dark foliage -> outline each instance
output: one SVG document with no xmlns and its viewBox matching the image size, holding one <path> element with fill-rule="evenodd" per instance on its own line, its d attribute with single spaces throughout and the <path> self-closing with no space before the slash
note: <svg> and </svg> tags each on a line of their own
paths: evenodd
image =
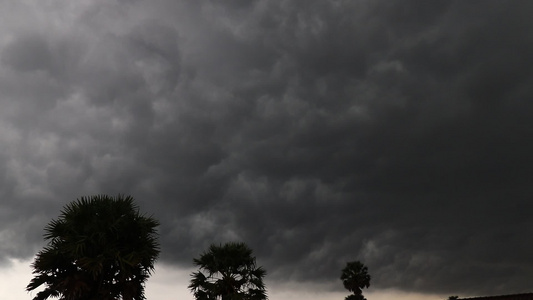
<svg viewBox="0 0 533 300">
<path fill-rule="evenodd" d="M 36 275 L 27 286 L 27 291 L 31 291 L 43 285 L 47 287 L 35 295 L 34 300 L 42 300 L 54 297 L 64 300 L 144 300 L 144 284 L 153 271 L 155 261 L 160 253 L 156 228 L 160 223 L 153 218 L 141 215 L 138 207 L 131 196 L 110 197 L 103 194 L 90 197 L 83 197 L 65 206 L 58 219 L 52 220 L 45 228 L 44 238 L 49 242 L 37 255 L 32 266 Z"/>
<path fill-rule="evenodd" d="M 342 280 L 344 287 L 348 290 L 353 293 L 345 298 L 347 300 L 367 300 L 362 294 L 362 289 L 370 286 L 371 277 L 368 273 L 368 268 L 362 263 L 358 261 L 354 261 L 352 262 L 348 262 L 346 266 L 342 271 L 340 279 Z"/>
<path fill-rule="evenodd" d="M 267 272 L 261 267 L 256 267 L 256 258 L 252 255 L 252 251 L 245 243 L 227 243 L 223 245 L 211 245 L 207 251 L 203 253 L 200 257 L 193 260 L 195 265 L 199 267 L 199 271 L 191 274 L 192 279 L 189 288 L 193 293 L 197 300 L 213 300 L 217 299 L 226 300 L 263 300 L 267 299 L 266 290 L 263 279 Z"/>
</svg>

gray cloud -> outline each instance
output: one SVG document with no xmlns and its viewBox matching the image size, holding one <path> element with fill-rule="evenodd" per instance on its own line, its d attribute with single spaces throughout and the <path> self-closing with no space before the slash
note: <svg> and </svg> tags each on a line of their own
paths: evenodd
<svg viewBox="0 0 533 300">
<path fill-rule="evenodd" d="M 526 1 L 505 2 L 333 1 L 198 1 L 194 3 L 161 0 L 69 5 L 59 1 L 29 7 L 16 4 L 1 31 L 0 74 L 0 141 L 2 238 L 1 257 L 30 257 L 40 247 L 42 227 L 69 201 L 86 194 L 123 193 L 135 195 L 144 209 L 161 219 L 162 262 L 189 267 L 191 259 L 211 243 L 240 239 L 250 244 L 275 281 L 330 281 L 337 285 L 339 271 L 347 260 L 360 259 L 368 265 L 375 287 L 450 294 L 510 293 L 527 291 L 533 271 L 530 211 L 531 179 L 531 93 L 531 5 Z"/>
</svg>

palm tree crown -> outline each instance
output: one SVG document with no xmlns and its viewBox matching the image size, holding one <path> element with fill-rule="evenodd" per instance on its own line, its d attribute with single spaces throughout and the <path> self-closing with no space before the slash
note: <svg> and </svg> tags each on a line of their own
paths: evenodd
<svg viewBox="0 0 533 300">
<path fill-rule="evenodd" d="M 354 261 L 352 262 L 348 262 L 346 266 L 342 271 L 340 279 L 342 280 L 344 287 L 348 290 L 353 293 L 353 294 L 346 297 L 346 300 L 363 300 L 367 299 L 362 295 L 362 288 L 368 288 L 370 285 L 371 276 L 368 273 L 368 268 L 362 263 L 358 261 Z"/>
<path fill-rule="evenodd" d="M 160 251 L 157 236 L 156 228 L 160 223 L 153 218 L 140 215 L 138 207 L 131 196 L 110 197 L 102 194 L 90 197 L 83 197 L 66 205 L 61 212 L 59 218 L 51 221 L 45 228 L 44 238 L 49 242 L 37 255 L 32 265 L 35 276 L 27 286 L 27 290 L 31 291 L 42 285 L 47 287 L 35 296 L 33 300 L 42 300 L 54 297 L 64 300 L 144 300 L 144 283 L 151 274 Z"/>
<path fill-rule="evenodd" d="M 193 259 L 194 264 L 199 267 L 199 271 L 191 274 L 192 279 L 189 288 L 193 293 L 197 300 L 214 300 L 218 299 L 227 300 L 263 300 L 267 299 L 266 290 L 263 281 L 266 271 L 261 267 L 256 267 L 256 258 L 252 255 L 252 251 L 245 243 L 228 243 L 223 245 L 211 245 L 208 250 L 198 258 Z"/>
</svg>

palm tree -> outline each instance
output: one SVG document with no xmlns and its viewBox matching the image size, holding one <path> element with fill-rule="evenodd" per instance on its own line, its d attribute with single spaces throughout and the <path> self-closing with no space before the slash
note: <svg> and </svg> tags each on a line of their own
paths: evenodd
<svg viewBox="0 0 533 300">
<path fill-rule="evenodd" d="M 83 197 L 66 205 L 61 212 L 59 218 L 51 221 L 45 228 L 44 239 L 49 242 L 37 255 L 32 265 L 34 277 L 27 286 L 27 291 L 31 291 L 44 284 L 46 288 L 38 293 L 33 300 L 43 300 L 54 297 L 64 300 L 144 300 L 144 284 L 154 269 L 154 263 L 160 253 L 156 228 L 160 223 L 152 217 L 141 215 L 138 207 L 131 196 L 123 196 L 111 197 L 104 194 L 88 197 Z"/>
<path fill-rule="evenodd" d="M 346 297 L 345 300 L 367 300 L 362 294 L 362 288 L 368 288 L 370 285 L 370 281 L 371 277 L 368 273 L 368 268 L 362 263 L 358 261 L 354 261 L 352 262 L 348 262 L 346 266 L 343 270 L 340 278 L 342 281 L 345 288 L 351 292 L 353 292 L 353 294 Z"/>
<path fill-rule="evenodd" d="M 228 243 L 218 246 L 213 244 L 198 258 L 193 259 L 194 264 L 199 267 L 199 271 L 191 274 L 192 279 L 189 288 L 197 300 L 263 300 L 267 299 L 266 290 L 263 279 L 267 272 L 261 267 L 256 267 L 256 258 L 252 255 L 252 251 L 245 243 Z"/>
</svg>

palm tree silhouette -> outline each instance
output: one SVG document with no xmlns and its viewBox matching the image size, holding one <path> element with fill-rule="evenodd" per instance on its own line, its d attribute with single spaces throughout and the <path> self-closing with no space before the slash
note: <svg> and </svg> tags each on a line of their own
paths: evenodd
<svg viewBox="0 0 533 300">
<path fill-rule="evenodd" d="M 54 297 L 64 300 L 144 300 L 144 284 L 153 271 L 155 261 L 160 253 L 156 228 L 159 224 L 158 220 L 140 214 L 139 209 L 131 196 L 123 196 L 111 197 L 103 194 L 90 197 L 83 197 L 66 205 L 61 212 L 59 218 L 51 221 L 45 228 L 44 238 L 49 242 L 37 255 L 32 265 L 35 276 L 26 287 L 27 291 L 31 291 L 42 285 L 47 286 L 35 296 L 33 300 L 42 300 Z"/>
<path fill-rule="evenodd" d="M 256 259 L 252 255 L 252 251 L 245 243 L 228 243 L 223 245 L 211 245 L 208 250 L 198 258 L 193 259 L 194 264 L 199 267 L 199 271 L 191 274 L 192 279 L 189 288 L 193 293 L 197 300 L 213 300 L 217 299 L 226 300 L 263 300 L 267 299 L 266 290 L 263 281 L 266 271 L 261 267 L 256 267 Z"/>
<path fill-rule="evenodd" d="M 367 300 L 362 294 L 362 288 L 368 288 L 370 285 L 370 281 L 371 277 L 368 273 L 368 268 L 362 263 L 358 261 L 354 261 L 352 262 L 348 262 L 346 266 L 342 271 L 340 279 L 342 280 L 344 287 L 348 290 L 353 293 L 345 298 L 347 300 Z"/>
</svg>

